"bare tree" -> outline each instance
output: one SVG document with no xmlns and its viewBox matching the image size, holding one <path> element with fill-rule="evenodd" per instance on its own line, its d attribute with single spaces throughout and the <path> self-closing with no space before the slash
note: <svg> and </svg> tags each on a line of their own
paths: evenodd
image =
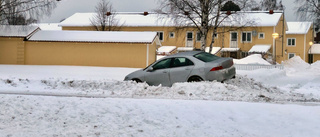
<svg viewBox="0 0 320 137">
<path fill-rule="evenodd" d="M 213 30 L 213 33 L 210 44 L 210 48 L 209 52 L 211 52 L 213 45 L 215 41 L 214 37 L 216 36 L 218 28 L 224 20 L 228 18 L 231 14 L 235 14 L 238 12 L 226 11 L 228 12 L 221 11 L 223 4 L 230 0 L 161 0 L 160 6 L 156 12 L 162 14 L 170 16 L 174 21 L 177 26 L 181 26 L 183 27 L 188 26 L 195 27 L 199 31 L 200 35 L 201 46 L 201 50 L 204 50 L 208 43 L 206 42 L 207 40 L 209 30 Z M 243 9 L 247 7 L 249 0 L 239 0 L 234 3 L 238 4 L 241 9 Z"/>
<path fill-rule="evenodd" d="M 54 0 L 0 0 L 0 24 L 21 25 L 25 25 L 36 22 L 36 20 L 40 19 L 42 16 L 46 15 L 50 15 L 52 10 L 56 7 L 56 3 L 58 3 Z"/>
<path fill-rule="evenodd" d="M 301 20 L 310 20 L 314 21 L 316 28 L 319 29 L 320 25 L 320 0 L 296 0 L 295 3 L 301 6 L 297 7 L 296 14 L 297 12 L 298 16 Z"/>
<path fill-rule="evenodd" d="M 283 10 L 284 6 L 283 8 L 282 0 L 278 1 L 280 2 L 278 4 L 277 0 L 261 0 L 260 3 L 260 5 L 256 5 L 255 3 L 255 6 L 250 10 L 258 11 L 263 10 L 261 11 L 276 10 Z"/>
<path fill-rule="evenodd" d="M 119 26 L 119 21 L 115 18 L 116 16 L 116 12 L 113 7 L 111 3 L 105 0 L 100 0 L 100 2 L 96 5 L 95 9 L 95 13 L 96 13 L 93 18 L 90 19 L 91 23 L 97 31 L 115 31 L 120 30 L 121 26 L 120 24 Z"/>
</svg>

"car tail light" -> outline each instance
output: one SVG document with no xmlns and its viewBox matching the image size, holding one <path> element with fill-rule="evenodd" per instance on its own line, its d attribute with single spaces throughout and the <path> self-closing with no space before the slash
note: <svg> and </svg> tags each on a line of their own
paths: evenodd
<svg viewBox="0 0 320 137">
<path fill-rule="evenodd" d="M 221 66 L 217 66 L 219 67 L 215 67 L 210 70 L 211 71 L 215 71 L 223 69 L 223 67 Z"/>
</svg>

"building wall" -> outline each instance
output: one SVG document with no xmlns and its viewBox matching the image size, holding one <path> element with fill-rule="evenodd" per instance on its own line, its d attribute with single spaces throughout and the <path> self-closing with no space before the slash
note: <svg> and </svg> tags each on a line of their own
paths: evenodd
<svg viewBox="0 0 320 137">
<path fill-rule="evenodd" d="M 285 32 L 287 30 L 286 21 L 282 15 L 276 26 L 262 27 L 258 26 L 254 27 L 241 27 L 235 28 L 223 27 L 219 27 L 217 31 L 219 36 L 215 40 L 213 46 L 216 47 L 226 48 L 230 48 L 231 42 L 231 32 L 237 32 L 238 36 L 237 46 L 242 52 L 246 52 L 250 50 L 254 45 L 261 44 L 266 45 L 271 45 L 271 49 L 269 50 L 270 56 L 274 57 L 278 63 L 288 59 L 288 54 L 285 53 L 295 52 L 302 57 L 306 61 L 308 61 L 308 57 L 307 52 L 310 47 L 308 43 L 312 40 L 312 28 L 310 28 L 309 32 L 304 36 L 295 35 L 291 36 L 287 36 Z M 200 49 L 201 47 L 201 42 L 196 40 L 196 35 L 198 30 L 195 28 L 187 28 L 165 27 L 167 26 L 159 27 L 127 27 L 125 26 L 121 28 L 121 31 L 159 31 L 164 33 L 164 38 L 161 45 L 168 46 L 186 47 L 186 32 L 193 32 L 193 37 L 194 39 L 193 44 L 195 48 Z M 257 33 L 257 35 L 252 35 L 252 42 L 242 42 L 242 32 L 253 32 L 253 31 Z M 300 44 L 295 47 L 287 47 L 287 37 L 296 37 L 297 44 Z M 63 30 L 95 30 L 91 27 L 63 27 Z M 207 46 L 209 46 L 211 42 L 212 38 L 212 30 L 208 32 L 207 42 Z M 280 37 L 276 39 L 273 39 L 272 34 L 274 33 L 278 33 Z M 170 39 L 169 34 L 170 32 L 175 32 L 175 37 Z M 260 33 L 264 34 L 264 38 L 259 38 Z M 303 49 L 306 48 L 306 50 Z"/>
<path fill-rule="evenodd" d="M 217 29 L 218 36 L 213 40 L 215 40 L 213 46 L 216 47 L 222 47 L 229 48 L 230 46 L 230 31 L 237 29 L 234 31 L 238 32 L 238 47 L 246 51 L 250 50 L 253 45 L 258 44 L 267 44 L 265 43 L 273 44 L 270 41 L 273 27 L 256 27 L 234 28 L 225 28 L 221 27 Z M 186 38 L 187 32 L 193 32 L 193 44 L 195 48 L 200 49 L 201 45 L 201 42 L 196 40 L 198 30 L 195 28 L 187 28 L 165 27 L 125 27 L 125 26 L 121 28 L 121 31 L 148 31 L 163 32 L 164 36 L 162 41 L 161 42 L 163 46 L 169 46 L 186 47 Z M 252 37 L 253 39 L 254 40 L 250 43 L 242 43 L 241 40 L 241 32 L 244 31 L 251 31 L 255 30 L 258 32 L 264 32 L 266 36 L 270 34 L 270 37 L 265 37 L 265 39 L 258 39 L 258 36 Z M 92 27 L 63 27 L 63 30 L 93 30 Z M 209 46 L 211 42 L 213 33 L 213 29 L 208 32 L 207 41 L 207 46 Z M 170 32 L 174 32 L 174 37 L 172 38 L 169 37 Z"/>
<path fill-rule="evenodd" d="M 309 58 L 308 57 L 308 52 L 311 46 L 311 45 L 308 43 L 313 41 L 312 34 L 313 33 L 312 28 L 310 28 L 307 34 L 287 34 L 287 36 L 285 40 L 285 50 L 287 54 L 286 55 L 284 59 L 286 60 L 289 59 L 288 56 L 289 53 L 294 53 L 297 55 L 295 56 L 299 56 L 306 62 L 308 62 Z M 296 40 L 296 46 L 288 46 L 288 38 L 295 38 Z"/>
<path fill-rule="evenodd" d="M 24 44 L 25 44 L 23 40 L 25 39 L 23 38 L 18 38 L 4 37 L 0 37 L 0 64 L 23 64 L 24 62 Z"/>
<path fill-rule="evenodd" d="M 117 67 L 121 67 L 144 68 L 148 64 L 156 60 L 155 55 L 155 44 L 149 44 L 149 59 L 147 60 L 147 44 L 138 44 L 116 43 L 87 43 L 65 42 L 27 42 L 25 52 L 25 64 L 30 65 L 69 65 L 92 66 Z"/>
<path fill-rule="evenodd" d="M 313 54 L 313 62 L 320 61 L 320 54 Z"/>
</svg>

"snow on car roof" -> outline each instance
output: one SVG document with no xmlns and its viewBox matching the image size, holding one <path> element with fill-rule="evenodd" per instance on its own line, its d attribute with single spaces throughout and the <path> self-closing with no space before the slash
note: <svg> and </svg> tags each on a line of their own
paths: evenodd
<svg viewBox="0 0 320 137">
<path fill-rule="evenodd" d="M 286 34 L 306 34 L 311 27 L 312 23 L 313 22 L 287 22 L 288 27 L 288 31 L 286 31 Z"/>
<path fill-rule="evenodd" d="M 254 45 L 249 51 L 249 53 L 267 53 L 271 47 L 271 45 Z"/>
<path fill-rule="evenodd" d="M 280 19 L 283 13 L 281 12 L 274 12 L 273 14 L 269 14 L 269 12 L 263 11 L 249 11 L 241 12 L 241 11 L 230 15 L 229 17 L 225 19 L 221 25 L 224 26 L 276 26 Z M 177 25 L 170 17 L 153 13 L 149 13 L 147 16 L 143 15 L 143 13 L 131 12 L 117 12 L 119 13 L 115 13 L 115 19 L 119 20 L 119 24 L 125 26 L 177 26 Z M 76 13 L 71 16 L 59 24 L 61 26 L 92 26 L 91 20 L 93 19 L 96 13 Z"/>
<path fill-rule="evenodd" d="M 40 28 L 36 26 L 19 25 L 0 25 L 0 37 L 26 37 L 30 36 L 30 35 L 38 30 L 40 30 Z"/>
<path fill-rule="evenodd" d="M 157 35 L 156 32 L 130 32 L 116 31 L 118 32 L 110 31 L 59 31 L 53 31 L 47 30 L 49 31 L 40 31 L 34 34 L 29 40 L 30 41 L 53 41 L 58 42 L 56 41 L 65 42 L 102 42 L 117 43 L 115 42 L 124 43 L 152 43 L 155 39 Z"/>
</svg>

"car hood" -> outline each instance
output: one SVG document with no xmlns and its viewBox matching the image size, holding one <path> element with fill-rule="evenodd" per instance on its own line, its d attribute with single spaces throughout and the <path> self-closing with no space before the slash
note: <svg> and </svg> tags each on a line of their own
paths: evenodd
<svg viewBox="0 0 320 137">
<path fill-rule="evenodd" d="M 135 78 L 137 78 L 141 80 L 145 79 L 144 78 L 144 70 L 142 69 L 135 71 L 127 75 L 124 80 L 131 80 Z"/>
</svg>

